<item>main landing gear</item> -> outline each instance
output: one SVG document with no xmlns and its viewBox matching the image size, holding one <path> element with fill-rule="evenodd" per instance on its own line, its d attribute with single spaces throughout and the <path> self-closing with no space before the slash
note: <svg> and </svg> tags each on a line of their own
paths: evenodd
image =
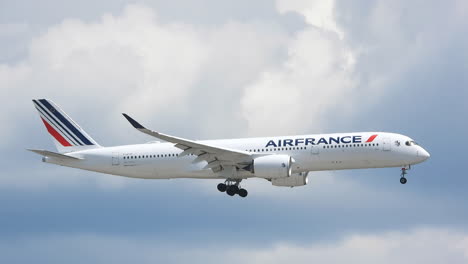
<svg viewBox="0 0 468 264">
<path fill-rule="evenodd" d="M 411 167 L 409 166 L 407 167 L 405 167 L 401 168 L 401 174 L 400 183 L 402 184 L 406 184 L 407 182 L 407 180 L 405 176 L 407 174 L 407 170 L 411 169 Z"/>
<path fill-rule="evenodd" d="M 226 192 L 229 196 L 233 196 L 236 194 L 237 194 L 241 197 L 246 197 L 248 194 L 247 190 L 240 188 L 239 183 L 240 185 L 241 180 L 231 180 L 229 179 L 224 182 L 225 183 L 220 183 L 217 185 L 217 189 L 221 192 Z"/>
</svg>

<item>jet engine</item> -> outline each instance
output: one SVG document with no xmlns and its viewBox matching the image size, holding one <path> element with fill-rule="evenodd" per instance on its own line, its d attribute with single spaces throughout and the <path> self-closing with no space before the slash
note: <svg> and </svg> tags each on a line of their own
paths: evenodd
<svg viewBox="0 0 468 264">
<path fill-rule="evenodd" d="M 266 156 L 259 157 L 254 159 L 253 164 L 253 171 L 256 176 L 261 178 L 272 179 L 283 178 L 290 177 L 292 173 L 292 166 L 293 160 L 290 156 L 286 155 L 270 155 Z"/>
<path fill-rule="evenodd" d="M 295 173 L 290 176 L 291 177 L 272 179 L 271 181 L 272 185 L 276 186 L 287 187 L 293 187 L 302 186 L 306 185 L 308 181 L 307 177 L 308 173 Z"/>
</svg>

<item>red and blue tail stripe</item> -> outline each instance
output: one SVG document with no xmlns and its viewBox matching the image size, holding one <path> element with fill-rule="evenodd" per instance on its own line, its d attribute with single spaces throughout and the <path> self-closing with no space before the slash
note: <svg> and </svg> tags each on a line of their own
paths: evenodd
<svg viewBox="0 0 468 264">
<path fill-rule="evenodd" d="M 79 138 L 84 145 L 93 145 L 93 143 L 82 134 L 75 126 L 71 124 L 69 120 L 67 119 L 58 111 L 46 100 L 44 99 L 40 99 L 39 102 L 46 106 L 49 111 L 55 115 L 59 120 L 63 124 L 76 136 Z"/>
<path fill-rule="evenodd" d="M 33 100 L 33 102 L 40 115 L 42 120 L 47 123 L 50 127 L 55 127 L 56 132 L 59 132 L 59 135 L 65 138 L 74 145 L 82 145 L 72 134 L 63 127 L 61 123 L 58 122 L 50 112 L 45 109 L 45 107 L 40 104 L 37 100 Z"/>
<path fill-rule="evenodd" d="M 65 147 L 70 146 L 92 146 L 98 144 L 91 138 L 72 120 L 52 102 L 45 99 L 40 99 L 38 100 L 33 100 L 33 102 L 40 115 L 42 120 L 46 126 L 47 130 L 54 138 L 60 144 Z"/>
<path fill-rule="evenodd" d="M 48 132 L 61 144 L 66 147 L 71 146 L 72 146 L 69 142 L 56 131 L 50 124 L 41 117 L 41 119 L 46 127 Z"/>
</svg>

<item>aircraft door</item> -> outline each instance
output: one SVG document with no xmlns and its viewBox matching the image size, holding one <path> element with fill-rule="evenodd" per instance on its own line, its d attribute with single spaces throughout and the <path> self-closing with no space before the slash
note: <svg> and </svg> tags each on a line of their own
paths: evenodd
<svg viewBox="0 0 468 264">
<path fill-rule="evenodd" d="M 318 155 L 319 153 L 319 146 L 313 145 L 311 147 L 311 154 L 314 155 Z"/>
<path fill-rule="evenodd" d="M 112 166 L 116 166 L 120 165 L 119 153 L 117 152 L 113 152 L 112 155 Z"/>
<path fill-rule="evenodd" d="M 383 143 L 382 150 L 385 151 L 390 151 L 391 149 L 390 139 L 389 138 L 385 138 L 383 139 Z"/>
</svg>

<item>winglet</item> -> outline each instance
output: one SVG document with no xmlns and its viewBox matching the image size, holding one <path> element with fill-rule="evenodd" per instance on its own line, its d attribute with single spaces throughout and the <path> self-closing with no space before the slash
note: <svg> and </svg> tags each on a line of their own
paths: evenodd
<svg viewBox="0 0 468 264">
<path fill-rule="evenodd" d="M 125 118 L 129 121 L 134 128 L 139 129 L 145 129 L 145 127 L 144 127 L 139 123 L 132 118 L 126 114 L 124 113 L 122 113 Z"/>
</svg>

